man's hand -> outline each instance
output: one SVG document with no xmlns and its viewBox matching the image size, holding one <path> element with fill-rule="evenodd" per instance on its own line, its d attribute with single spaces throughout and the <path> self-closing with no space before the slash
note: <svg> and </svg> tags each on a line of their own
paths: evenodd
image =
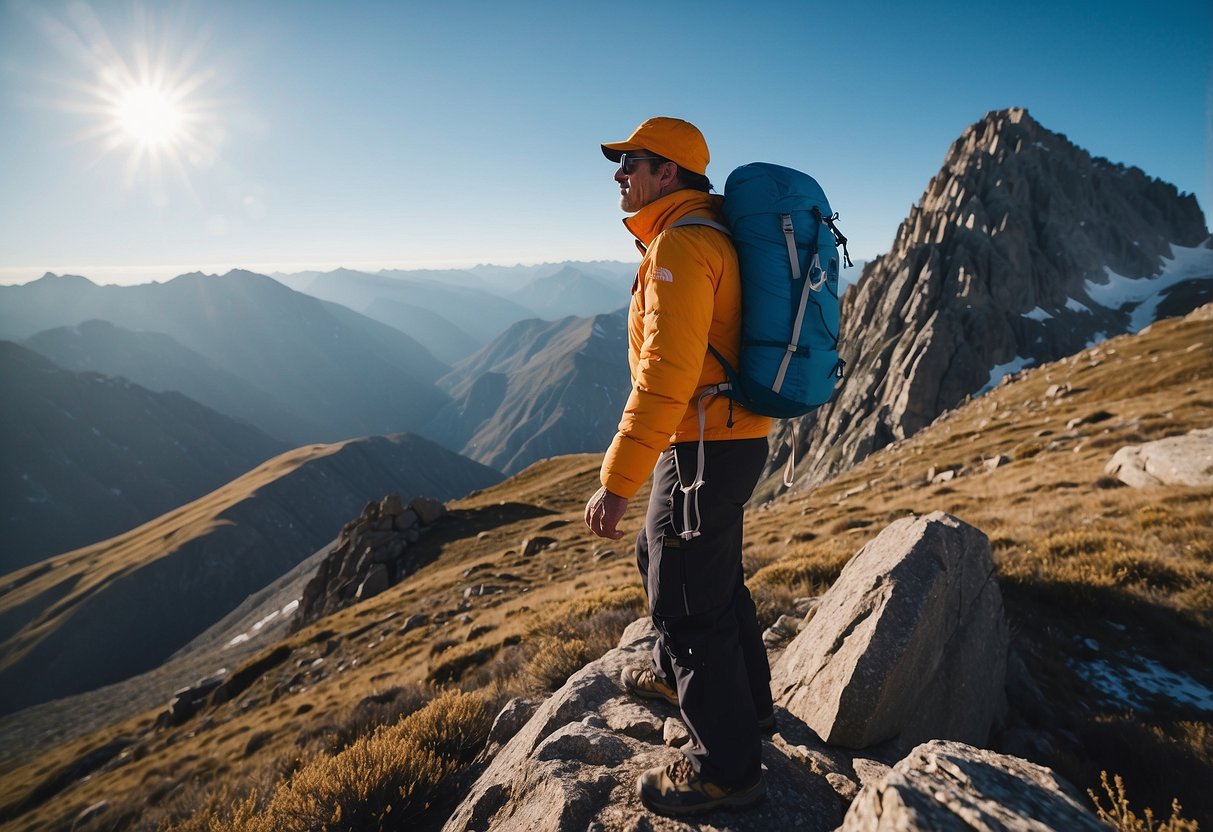
<svg viewBox="0 0 1213 832">
<path fill-rule="evenodd" d="M 609 491 L 605 487 L 601 487 L 586 504 L 584 518 L 587 527 L 597 536 L 612 539 L 621 539 L 624 533 L 616 528 L 628 507 L 628 500 Z"/>
</svg>

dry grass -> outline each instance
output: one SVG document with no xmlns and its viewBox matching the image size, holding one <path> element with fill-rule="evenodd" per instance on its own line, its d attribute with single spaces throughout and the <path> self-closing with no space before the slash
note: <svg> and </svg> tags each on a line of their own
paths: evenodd
<svg viewBox="0 0 1213 832">
<path fill-rule="evenodd" d="M 265 796 L 254 789 L 230 810 L 206 818 L 189 820 L 172 828 L 173 832 L 299 832 L 320 829 L 337 829 L 361 832 L 406 828 L 434 805 L 457 794 L 462 784 L 461 776 L 484 745 L 500 702 L 485 694 L 450 691 L 438 696 L 414 713 L 389 726 L 381 726 L 337 754 L 312 758 Z"/>
<path fill-rule="evenodd" d="M 521 646 L 521 655 L 525 663 L 524 672 L 535 690 L 543 692 L 556 690 L 573 674 L 589 662 L 616 646 L 625 627 L 645 612 L 646 604 L 643 592 L 639 587 L 632 586 L 605 590 L 553 605 L 544 611 L 530 629 Z"/>
<path fill-rule="evenodd" d="M 896 517 L 944 509 L 984 531 L 991 540 L 1015 647 L 1031 679 L 1009 679 L 1010 687 L 1035 684 L 1044 704 L 1037 712 L 1012 704 L 1007 727 L 1036 733 L 1049 750 L 1034 757 L 1082 789 L 1100 789 L 1100 770 L 1120 772 L 1140 805 L 1164 808 L 1176 797 L 1190 816 L 1213 819 L 1213 716 L 1165 697 L 1135 710 L 1106 697 L 1074 670 L 1095 642 L 1103 655 L 1144 657 L 1213 688 L 1213 488 L 1112 488 L 1102 468 L 1117 446 L 1213 425 L 1213 356 L 1191 344 L 1210 343 L 1213 327 L 1171 321 L 1136 339 L 1117 339 L 1068 361 L 1035 370 L 942 418 L 930 428 L 808 492 L 791 494 L 748 514 L 746 569 L 761 617 L 772 621 L 795 598 L 823 593 L 858 549 Z M 253 829 L 271 805 L 287 830 L 287 815 L 346 829 L 314 804 L 364 798 L 347 776 L 356 761 L 376 773 L 360 823 L 396 822 L 429 799 L 433 808 L 413 818 L 421 829 L 441 822 L 446 798 L 469 772 L 464 746 L 409 769 L 394 756 L 414 742 L 441 747 L 440 723 L 468 721 L 442 730 L 474 739 L 484 719 L 472 699 L 550 690 L 617 642 L 622 627 L 644 613 L 644 600 L 634 565 L 625 555 L 595 559 L 604 546 L 579 527 L 583 500 L 595 489 L 598 460 L 588 456 L 553 459 L 455 505 L 454 521 L 428 538 L 440 550 L 435 561 L 399 586 L 292 636 L 284 675 L 324 657 L 328 672 L 287 688 L 268 675 L 241 695 L 174 729 L 152 731 L 150 714 L 106 727 L 92 736 L 47 749 L 21 769 L 6 771 L 0 801 L 10 806 L 46 777 L 122 732 L 141 738 L 125 753 L 41 805 L 8 819 L 3 829 L 27 832 L 69 828 L 76 813 L 103 798 L 112 802 L 92 828 L 112 828 L 120 817 L 136 829 L 165 818 L 183 832 Z M 521 557 L 520 541 L 539 533 L 557 542 L 533 558 Z M 501 594 L 468 599 L 463 592 L 471 581 L 506 585 Z M 945 487 L 926 484 L 926 471 L 952 465 L 960 471 Z M 411 694 L 388 695 L 395 688 L 444 699 L 442 719 L 432 702 L 415 711 Z M 1047 401 L 1043 391 L 1051 384 L 1072 384 L 1071 395 Z M 1102 411 L 1111 417 L 1067 430 L 1067 421 Z M 428 625 L 401 633 L 405 616 L 429 615 Z M 424 714 L 435 734 L 400 728 Z M 979 462 L 1000 454 L 1011 461 L 989 472 Z M 1135 355 L 1165 357 L 1141 373 Z M 628 535 L 642 522 L 636 511 L 624 523 Z M 450 648 L 431 657 L 430 646 L 442 641 Z M 500 571 L 518 575 L 517 582 L 494 579 Z M 320 650 L 326 640 L 340 643 L 332 654 Z"/>
<path fill-rule="evenodd" d="M 1101 773 L 1101 786 L 1109 802 L 1108 806 L 1104 807 L 1102 798 L 1092 790 L 1088 789 L 1088 794 L 1096 809 L 1099 818 L 1118 832 L 1198 832 L 1199 827 L 1197 822 L 1182 818 L 1182 808 L 1177 799 L 1172 801 L 1170 817 L 1166 821 L 1156 822 L 1153 810 L 1147 807 L 1140 817 L 1130 808 L 1123 781 L 1119 775 L 1114 776 L 1114 781 L 1110 785 L 1106 771 Z"/>
</svg>

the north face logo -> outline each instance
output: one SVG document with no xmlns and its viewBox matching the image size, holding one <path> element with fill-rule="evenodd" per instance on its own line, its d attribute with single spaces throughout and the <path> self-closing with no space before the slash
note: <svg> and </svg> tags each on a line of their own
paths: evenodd
<svg viewBox="0 0 1213 832">
<path fill-rule="evenodd" d="M 666 282 L 673 282 L 673 275 L 669 270 L 663 267 L 660 267 L 655 270 L 653 275 L 654 279 Z"/>
</svg>

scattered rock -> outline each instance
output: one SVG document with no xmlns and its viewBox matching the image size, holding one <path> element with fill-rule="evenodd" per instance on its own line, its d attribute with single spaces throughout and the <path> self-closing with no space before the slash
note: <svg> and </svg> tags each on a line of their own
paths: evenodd
<svg viewBox="0 0 1213 832">
<path fill-rule="evenodd" d="M 997 829 L 1012 832 L 1036 832 L 1040 830 L 1107 832 L 1074 789 L 1048 769 L 1024 760 L 954 742 L 935 740 L 917 747 L 881 780 L 862 789 L 845 816 L 840 832 L 936 832 L 943 830 Z"/>
<path fill-rule="evenodd" d="M 410 615 L 400 627 L 398 632 L 402 635 L 429 623 L 429 616 L 423 613 L 419 614 Z"/>
<path fill-rule="evenodd" d="M 1002 466 L 1010 463 L 1010 457 L 1004 454 L 999 454 L 994 457 L 988 458 L 982 461 L 983 468 L 988 471 L 992 471 Z"/>
<path fill-rule="evenodd" d="M 184 723 L 200 709 L 210 695 L 223 681 L 227 673 L 226 669 L 222 669 L 200 680 L 196 684 L 182 688 L 176 691 L 167 709 L 159 715 L 156 721 L 156 727 L 175 726 Z"/>
<path fill-rule="evenodd" d="M 542 536 L 537 536 L 524 539 L 521 544 L 521 553 L 523 557 L 531 557 L 550 546 L 556 542 L 554 538 Z"/>
<path fill-rule="evenodd" d="M 931 737 L 956 739 L 983 744 L 995 719 L 1005 706 L 1004 685 L 1008 631 L 987 537 L 978 530 L 949 515 L 937 511 L 925 517 L 907 517 L 890 524 L 849 562 L 825 596 L 810 625 L 793 640 L 772 669 L 772 690 L 777 702 L 803 721 L 828 743 L 859 749 L 894 739 L 903 750 Z"/>
<path fill-rule="evenodd" d="M 689 739 L 689 733 L 684 723 L 679 718 L 669 717 L 664 721 L 662 736 L 664 744 L 673 747 L 678 747 L 686 743 Z"/>
<path fill-rule="evenodd" d="M 1117 451 L 1105 467 L 1105 472 L 1134 487 L 1145 487 L 1159 485 L 1204 486 L 1213 484 L 1213 427 L 1191 431 L 1186 435 L 1167 438 L 1139 445 L 1124 446 Z"/>
<path fill-rule="evenodd" d="M 848 803 L 852 802 L 859 792 L 859 786 L 851 779 L 843 774 L 835 772 L 830 772 L 824 776 L 827 781 L 839 796 Z"/>
<path fill-rule="evenodd" d="M 1100 410 L 1085 416 L 1072 418 L 1066 424 L 1066 430 L 1072 430 L 1080 426 L 1096 424 L 1115 418 L 1114 414 L 1104 410 Z"/>
<path fill-rule="evenodd" d="M 410 501 L 409 506 L 417 515 L 422 526 L 429 526 L 436 522 L 445 512 L 445 507 L 440 501 L 424 496 L 417 496 Z"/>
<path fill-rule="evenodd" d="M 763 633 L 762 640 L 768 651 L 781 648 L 797 635 L 804 625 L 804 618 L 784 614 L 777 621 Z"/>
</svg>

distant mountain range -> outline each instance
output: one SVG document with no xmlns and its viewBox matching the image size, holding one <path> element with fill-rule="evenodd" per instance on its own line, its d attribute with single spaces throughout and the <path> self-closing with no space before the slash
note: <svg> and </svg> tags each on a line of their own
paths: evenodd
<svg viewBox="0 0 1213 832">
<path fill-rule="evenodd" d="M 63 370 L 38 354 L 10 342 L 0 342 L 0 482 L 0 498 L 3 545 L 0 549 L 0 575 L 48 556 L 113 536 L 221 486 L 288 447 L 254 427 L 215 412 L 178 393 L 155 393 L 121 378 Z"/>
<path fill-rule="evenodd" d="M 19 341 L 49 329 L 78 326 L 94 320 L 109 322 L 114 328 L 86 326 L 80 334 L 92 342 L 88 350 L 71 351 L 64 333 L 42 336 L 31 341 L 77 366 L 110 374 L 129 373 L 129 379 L 153 389 L 180 389 L 187 386 L 213 408 L 228 407 L 269 434 L 291 444 L 323 442 L 416 429 L 448 400 L 432 383 L 450 369 L 410 336 L 339 305 L 299 293 L 266 276 L 235 270 L 223 276 L 183 275 L 166 283 L 125 287 L 96 285 L 81 277 L 48 275 L 27 285 L 0 287 L 0 337 Z M 234 377 L 242 382 L 226 402 L 211 395 Z M 139 344 L 128 332 L 160 334 Z M 261 391 L 244 401 L 240 388 Z M 131 348 L 143 353 L 136 359 L 129 355 Z"/>
<path fill-rule="evenodd" d="M 553 322 L 530 320 L 513 325 L 475 355 L 462 362 L 437 383 L 453 398 L 422 431 L 423 435 L 510 475 L 539 460 L 560 454 L 604 450 L 614 434 L 630 389 L 626 360 L 625 309 L 613 313 L 586 318 L 569 317 Z"/>
<path fill-rule="evenodd" d="M 409 334 L 450 364 L 467 357 L 513 324 L 532 318 L 554 320 L 573 315 L 585 317 L 614 310 L 627 304 L 633 267 L 614 263 L 614 270 L 567 265 L 551 268 L 486 269 L 438 271 L 424 270 L 410 271 L 386 270 L 373 274 L 346 269 L 273 275 L 276 279 L 297 290 L 345 306 Z"/>
<path fill-rule="evenodd" d="M 367 500 L 391 493 L 449 499 L 501 481 L 501 474 L 416 436 L 406 434 L 308 446 L 274 457 L 244 475 L 129 532 L 0 577 L 0 712 L 5 713 L 50 699 L 94 688 L 152 668 L 240 604 L 246 597 L 281 576 L 335 537 L 345 520 L 356 515 Z"/>
</svg>

